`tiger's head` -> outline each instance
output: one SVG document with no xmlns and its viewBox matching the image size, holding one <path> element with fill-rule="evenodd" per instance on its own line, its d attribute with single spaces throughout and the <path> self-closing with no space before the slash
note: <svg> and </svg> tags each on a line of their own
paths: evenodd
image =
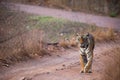
<svg viewBox="0 0 120 80">
<path fill-rule="evenodd" d="M 79 47 L 83 48 L 87 48 L 89 44 L 88 43 L 88 37 L 87 39 L 88 34 L 82 35 L 77 34 L 77 41 L 79 45 Z"/>
</svg>

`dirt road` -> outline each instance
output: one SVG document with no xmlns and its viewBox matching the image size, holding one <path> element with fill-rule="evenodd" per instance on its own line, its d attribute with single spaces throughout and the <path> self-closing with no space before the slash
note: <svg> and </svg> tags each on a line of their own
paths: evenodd
<svg viewBox="0 0 120 80">
<path fill-rule="evenodd" d="M 15 65 L 8 68 L 2 72 L 1 70 L 0 76 L 0 80 L 101 80 L 102 73 L 104 73 L 105 64 L 103 64 L 103 62 L 106 58 L 108 56 L 104 56 L 104 54 L 103 53 L 112 48 L 113 47 L 115 47 L 111 44 L 97 44 L 94 53 L 93 68 L 93 73 L 83 74 L 85 73 L 79 73 L 80 69 L 79 59 L 79 55 L 78 50 L 74 49 L 69 49 L 66 51 L 53 54 L 52 54 L 51 58 L 50 56 L 46 56 L 42 58 L 39 58 L 39 57 L 34 60 L 30 60 L 26 62 L 19 63 Z M 104 57 L 101 57 L 102 56 Z"/>
<path fill-rule="evenodd" d="M 13 10 L 14 10 L 18 11 L 17 10 L 33 14 L 45 16 L 52 16 L 54 17 L 67 19 L 72 21 L 83 22 L 81 23 L 96 24 L 98 26 L 103 27 L 107 27 L 120 28 L 120 19 L 118 18 L 114 18 L 103 16 L 98 16 L 84 13 L 80 12 L 74 12 L 62 10 L 47 8 L 38 6 L 26 5 L 22 4 L 6 3 L 1 3 L 4 4 L 8 7 Z"/>
</svg>

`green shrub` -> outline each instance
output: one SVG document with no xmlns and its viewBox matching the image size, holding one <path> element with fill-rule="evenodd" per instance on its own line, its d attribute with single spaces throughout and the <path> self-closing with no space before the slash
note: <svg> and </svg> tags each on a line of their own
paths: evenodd
<svg viewBox="0 0 120 80">
<path fill-rule="evenodd" d="M 117 13 L 115 12 L 111 12 L 109 16 L 112 17 L 116 17 L 117 15 Z"/>
</svg>

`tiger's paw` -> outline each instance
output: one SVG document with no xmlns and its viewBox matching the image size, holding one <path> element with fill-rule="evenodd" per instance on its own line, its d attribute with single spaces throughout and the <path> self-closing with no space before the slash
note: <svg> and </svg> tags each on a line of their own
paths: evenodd
<svg viewBox="0 0 120 80">
<path fill-rule="evenodd" d="M 92 73 L 92 71 L 88 71 L 88 73 Z"/>
<path fill-rule="evenodd" d="M 83 69 L 82 71 L 81 69 L 80 73 L 84 73 Z"/>
</svg>

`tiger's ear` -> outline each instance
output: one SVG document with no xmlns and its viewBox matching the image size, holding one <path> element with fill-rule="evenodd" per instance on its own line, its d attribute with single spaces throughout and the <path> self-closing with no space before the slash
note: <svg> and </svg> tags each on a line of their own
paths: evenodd
<svg viewBox="0 0 120 80">
<path fill-rule="evenodd" d="M 79 38 L 83 36 L 82 34 L 78 33 L 76 33 L 76 37 L 80 37 Z"/>
<path fill-rule="evenodd" d="M 86 36 L 89 36 L 89 32 L 88 33 L 87 31 Z"/>
<path fill-rule="evenodd" d="M 80 34 L 76 37 L 78 41 L 84 40 L 83 39 L 83 35 L 80 35 Z"/>
<path fill-rule="evenodd" d="M 77 40 L 79 40 L 80 36 L 80 34 L 78 33 L 75 34 Z"/>
<path fill-rule="evenodd" d="M 84 36 L 82 34 L 80 37 L 79 35 L 77 39 L 80 44 L 82 44 L 84 41 Z"/>
<path fill-rule="evenodd" d="M 76 36 L 80 36 L 80 34 L 78 33 L 76 33 Z"/>
</svg>

